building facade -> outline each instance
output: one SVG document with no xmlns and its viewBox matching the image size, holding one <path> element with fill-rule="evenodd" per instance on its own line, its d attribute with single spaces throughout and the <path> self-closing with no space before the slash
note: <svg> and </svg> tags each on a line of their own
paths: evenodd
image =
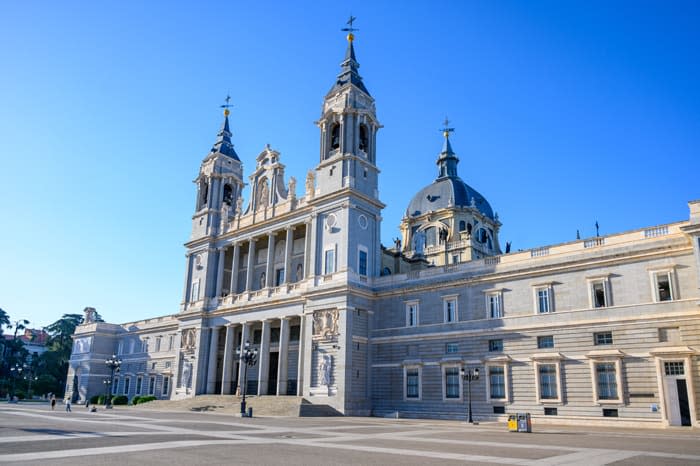
<svg viewBox="0 0 700 466">
<path fill-rule="evenodd" d="M 164 399 L 181 399 L 201 394 L 299 396 L 311 403 L 327 405 L 344 414 L 465 419 L 468 397 L 476 419 L 500 419 L 514 412 L 530 412 L 533 416 L 563 422 L 626 422 L 653 425 L 697 425 L 700 412 L 696 401 L 700 384 L 700 201 L 691 201 L 688 221 L 511 253 L 498 242 L 500 220 L 484 196 L 461 180 L 447 124 L 435 181 L 418 192 L 408 204 L 395 245 L 386 249 L 380 244 L 381 203 L 378 193 L 377 119 L 374 99 L 360 77 L 351 33 L 338 78 L 324 98 L 319 121 L 320 142 L 318 163 L 309 171 L 301 188 L 293 177 L 286 181 L 280 152 L 265 145 L 246 181 L 232 139 L 227 110 L 214 146 L 204 158 L 195 181 L 197 192 L 186 256 L 183 299 L 178 313 L 157 318 L 122 324 L 96 322 L 89 316 L 76 330 L 65 396 L 80 400 L 105 391 L 110 375 L 104 361 L 114 353 L 124 362 L 109 386 L 114 394 L 151 394 Z M 249 342 L 259 353 L 258 363 L 247 371 L 237 354 Z M 479 379 L 467 381 L 461 370 L 479 370 Z M 248 200 L 242 196 L 246 182 L 250 186 Z"/>
</svg>

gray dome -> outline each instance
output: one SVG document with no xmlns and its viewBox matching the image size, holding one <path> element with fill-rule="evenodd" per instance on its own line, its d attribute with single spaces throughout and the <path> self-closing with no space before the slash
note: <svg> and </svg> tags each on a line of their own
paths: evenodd
<svg viewBox="0 0 700 466">
<path fill-rule="evenodd" d="M 441 177 L 419 191 L 413 198 L 409 204 L 408 209 L 408 217 L 415 217 L 433 211 L 451 206 L 470 206 L 472 198 L 474 199 L 476 208 L 485 216 L 493 220 L 494 218 L 493 211 L 489 203 L 481 194 L 465 183 L 458 177 Z"/>
</svg>

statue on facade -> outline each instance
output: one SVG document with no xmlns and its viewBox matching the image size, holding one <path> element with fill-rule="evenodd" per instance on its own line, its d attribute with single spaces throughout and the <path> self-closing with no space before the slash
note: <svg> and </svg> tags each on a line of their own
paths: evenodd
<svg viewBox="0 0 700 466">
<path fill-rule="evenodd" d="M 315 187 L 315 176 L 313 171 L 309 170 L 307 174 L 305 185 L 306 195 L 306 199 L 310 199 L 314 197 Z"/>
<path fill-rule="evenodd" d="M 266 286 L 266 273 L 264 272 L 262 272 L 260 276 L 259 287 L 261 289 L 265 288 Z"/>
<path fill-rule="evenodd" d="M 394 243 L 394 246 L 396 251 L 400 251 L 401 249 L 401 239 L 397 237 L 393 239 Z"/>
<path fill-rule="evenodd" d="M 288 198 L 295 198 L 296 196 L 296 191 L 295 193 L 296 187 L 296 181 L 295 177 L 291 177 L 289 181 L 288 188 Z"/>
<path fill-rule="evenodd" d="M 242 211 L 242 203 L 243 201 L 241 196 L 239 195 L 237 198 L 236 203 L 235 214 L 238 218 L 241 215 Z"/>
<path fill-rule="evenodd" d="M 268 186 L 267 179 L 262 179 L 259 191 L 258 207 L 263 208 L 269 206 L 269 190 Z"/>
<path fill-rule="evenodd" d="M 296 270 L 296 280 L 297 282 L 302 280 L 303 276 L 303 268 L 302 264 L 298 264 Z"/>
<path fill-rule="evenodd" d="M 330 386 L 331 382 L 332 364 L 332 355 L 325 354 L 319 366 L 319 372 L 318 376 L 320 385 Z"/>
<path fill-rule="evenodd" d="M 84 312 L 84 317 L 83 324 L 91 324 L 96 322 L 96 309 L 92 307 L 86 307 L 83 312 Z"/>
<path fill-rule="evenodd" d="M 183 369 L 182 374 L 180 380 L 180 387 L 190 388 L 191 384 L 192 363 L 186 360 L 183 364 Z"/>
</svg>

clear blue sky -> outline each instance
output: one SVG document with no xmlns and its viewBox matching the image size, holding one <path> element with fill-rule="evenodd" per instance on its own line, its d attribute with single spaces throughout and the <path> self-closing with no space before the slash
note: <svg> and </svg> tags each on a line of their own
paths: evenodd
<svg viewBox="0 0 700 466">
<path fill-rule="evenodd" d="M 346 44 L 341 28 L 351 12 L 357 17 L 356 51 L 362 75 L 377 104 L 378 116 L 384 127 L 378 137 L 381 199 L 388 205 L 383 216 L 382 241 L 389 245 L 412 194 L 436 177 L 435 160 L 441 146 L 440 125 L 447 114 L 456 129 L 452 139 L 462 178 L 486 196 L 502 220 L 501 244 L 510 239 L 517 250 L 573 240 L 578 228 L 583 236 L 593 236 L 597 219 L 604 234 L 688 219 L 687 200 L 699 198 L 700 146 L 700 2 L 694 1 L 481 1 L 369 2 L 166 2 L 20 1 L 0 3 L 0 237 L 0 305 L 13 319 L 28 318 L 36 328 L 91 305 L 108 321 L 121 322 L 178 312 L 184 277 L 184 243 L 188 238 L 195 197 L 193 181 L 222 121 L 219 106 L 228 92 L 234 104 L 231 121 L 234 142 L 248 177 L 256 154 L 268 143 L 281 152 L 289 175 L 301 180 L 318 159 L 318 130 L 315 126 L 323 97 L 335 80 Z"/>
</svg>

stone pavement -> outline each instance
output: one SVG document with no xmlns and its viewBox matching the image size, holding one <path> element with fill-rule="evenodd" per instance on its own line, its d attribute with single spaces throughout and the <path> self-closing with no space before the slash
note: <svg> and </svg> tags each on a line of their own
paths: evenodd
<svg viewBox="0 0 700 466">
<path fill-rule="evenodd" d="M 11 405 L 2 403 L 0 407 L 0 463 L 19 464 L 82 465 L 165 464 L 169 465 L 218 464 L 325 465 L 364 464 L 373 465 L 400 464 L 404 465 L 453 464 L 585 465 L 700 465 L 700 433 L 697 429 L 679 428 L 656 430 L 534 426 L 532 434 L 509 433 L 502 424 L 467 425 L 460 422 L 371 418 L 306 418 L 260 417 L 249 419 L 223 414 L 145 410 L 138 407 L 123 407 L 91 413 L 81 406 L 75 406 L 72 413 L 66 413 L 59 404 L 53 413 L 46 405 Z"/>
</svg>

